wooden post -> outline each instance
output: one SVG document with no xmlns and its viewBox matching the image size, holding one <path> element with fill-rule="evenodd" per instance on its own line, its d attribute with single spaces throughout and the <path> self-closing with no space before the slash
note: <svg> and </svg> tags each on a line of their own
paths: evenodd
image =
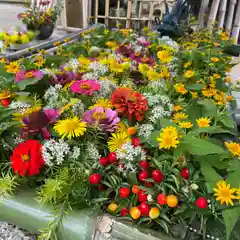
<svg viewBox="0 0 240 240">
<path fill-rule="evenodd" d="M 126 24 L 126 28 L 130 28 L 131 26 L 131 20 L 132 6 L 132 0 L 128 0 L 127 11 L 127 17 Z"/>
<path fill-rule="evenodd" d="M 216 18 L 220 2 L 220 0 L 213 0 L 210 13 L 209 15 L 208 22 L 207 26 L 211 29 L 212 29 L 216 20 Z"/>
<path fill-rule="evenodd" d="M 154 5 L 153 1 L 151 1 L 149 2 L 150 6 L 149 15 L 148 28 L 150 29 L 151 28 L 153 19 Z"/>
<path fill-rule="evenodd" d="M 137 4 L 139 3 L 138 15 L 136 16 L 139 18 L 141 18 L 142 10 L 142 2 L 140 1 L 138 1 Z M 137 26 L 138 30 L 139 30 L 141 25 L 141 21 L 138 21 Z"/>
<path fill-rule="evenodd" d="M 99 2 L 98 1 L 100 0 L 95 0 L 95 24 L 99 23 L 98 22 L 98 14 Z"/>
<path fill-rule="evenodd" d="M 218 28 L 221 28 L 222 29 L 224 25 L 225 15 L 226 14 L 227 0 L 221 0 L 221 2 L 219 10 L 219 15 Z"/>
<path fill-rule="evenodd" d="M 238 43 L 239 34 L 240 28 L 240 0 L 238 2 L 237 9 L 236 13 L 233 27 L 232 32 L 232 37 L 236 44 Z"/>
<path fill-rule="evenodd" d="M 228 16 L 225 29 L 226 29 L 226 32 L 230 33 L 232 28 L 233 17 L 234 15 L 234 11 L 236 4 L 237 0 L 231 0 L 228 13 Z"/>
<path fill-rule="evenodd" d="M 205 17 L 205 15 L 209 5 L 209 0 L 202 0 L 200 9 L 198 19 L 198 28 L 201 29 L 204 27 Z"/>
</svg>

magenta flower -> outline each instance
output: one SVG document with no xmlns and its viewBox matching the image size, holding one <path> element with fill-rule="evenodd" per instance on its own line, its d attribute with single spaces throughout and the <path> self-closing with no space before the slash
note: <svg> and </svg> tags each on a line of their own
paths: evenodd
<svg viewBox="0 0 240 240">
<path fill-rule="evenodd" d="M 102 107 L 95 107 L 95 108 L 84 113 L 84 115 L 83 119 L 87 124 L 92 125 L 96 125 L 100 127 L 103 130 L 107 132 L 113 132 L 118 127 L 117 124 L 119 123 L 120 119 L 117 114 L 117 112 L 111 109 L 105 109 Z"/>
<path fill-rule="evenodd" d="M 72 84 L 71 89 L 73 93 L 77 93 L 90 96 L 96 91 L 99 91 L 101 86 L 100 85 L 97 81 L 91 80 L 77 80 Z"/>
<path fill-rule="evenodd" d="M 144 38 L 145 37 L 141 37 L 137 39 L 137 44 L 141 45 L 145 47 L 148 47 L 150 44 L 151 43 Z"/>
<path fill-rule="evenodd" d="M 40 80 L 43 78 L 43 75 L 41 71 L 37 70 L 20 70 L 16 75 L 15 81 L 18 83 L 19 82 L 26 79 L 31 78 L 36 78 Z"/>
</svg>

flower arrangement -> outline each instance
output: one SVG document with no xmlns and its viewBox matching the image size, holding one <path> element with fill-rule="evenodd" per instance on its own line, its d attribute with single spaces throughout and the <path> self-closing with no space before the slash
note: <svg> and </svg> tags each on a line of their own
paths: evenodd
<svg viewBox="0 0 240 240">
<path fill-rule="evenodd" d="M 198 222 L 200 226 L 199 231 L 203 238 L 211 231 L 211 221 L 215 219 L 225 223 L 226 229 L 225 239 L 230 239 L 235 224 L 240 215 L 240 191 L 239 187 L 240 161 L 240 145 L 235 128 L 235 124 L 227 107 L 233 100 L 229 92 L 233 86 L 228 72 L 232 66 L 230 57 L 221 52 L 227 42 L 222 33 L 196 33 L 187 36 L 178 44 L 168 38 L 159 38 L 157 34 L 144 29 L 145 34 L 140 37 L 132 31 L 121 29 L 115 31 L 99 28 L 82 34 L 81 42 L 57 48 L 56 56 L 49 57 L 42 52 L 30 59 L 22 59 L 16 62 L 1 61 L 3 81 L 0 97 L 7 100 L 1 104 L 13 112 L 13 119 L 21 124 L 17 132 L 20 142 L 11 147 L 9 157 L 4 163 L 12 165 L 6 169 L 1 167 L 2 174 L 0 190 L 4 196 L 13 192 L 17 184 L 28 181 L 29 176 L 35 176 L 38 202 L 48 203 L 61 208 L 84 206 L 93 206 L 118 217 L 157 230 L 165 231 L 169 235 L 183 240 L 192 222 Z M 50 224 L 48 229 L 42 231 L 42 238 L 54 234 Z"/>
</svg>

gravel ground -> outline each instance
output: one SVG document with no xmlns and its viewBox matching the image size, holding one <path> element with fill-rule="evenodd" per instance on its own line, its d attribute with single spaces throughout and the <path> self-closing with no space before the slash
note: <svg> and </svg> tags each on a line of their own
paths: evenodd
<svg viewBox="0 0 240 240">
<path fill-rule="evenodd" d="M 30 234 L 23 230 L 22 230 L 15 226 L 8 224 L 5 222 L 0 222 L 0 240 L 37 240 L 37 237 L 34 235 Z"/>
</svg>

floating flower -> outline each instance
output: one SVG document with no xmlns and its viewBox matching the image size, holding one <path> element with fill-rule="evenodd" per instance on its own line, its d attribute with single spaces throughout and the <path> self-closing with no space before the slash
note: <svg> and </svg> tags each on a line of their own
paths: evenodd
<svg viewBox="0 0 240 240">
<path fill-rule="evenodd" d="M 21 70 L 17 72 L 15 80 L 17 83 L 23 80 L 31 78 L 35 78 L 41 80 L 43 77 L 43 75 L 41 71 L 37 70 Z"/>
<path fill-rule="evenodd" d="M 5 65 L 5 68 L 8 73 L 12 73 L 15 74 L 20 70 L 20 66 L 18 62 L 14 61 L 15 62 L 10 62 L 9 64 Z"/>
<path fill-rule="evenodd" d="M 203 118 L 200 118 L 196 120 L 197 122 L 198 127 L 201 128 L 206 128 L 210 127 L 210 122 L 211 122 L 210 118 L 205 117 L 201 117 Z"/>
<path fill-rule="evenodd" d="M 171 147 L 176 148 L 179 143 L 179 139 L 177 129 L 175 127 L 169 126 L 170 127 L 163 128 L 160 133 L 160 137 L 156 140 L 160 142 L 159 147 L 161 149 L 170 149 Z"/>
<path fill-rule="evenodd" d="M 84 115 L 83 119 L 87 124 L 92 125 L 97 125 L 103 130 L 108 132 L 112 132 L 117 128 L 117 124 L 120 122 L 120 118 L 118 117 L 117 112 L 112 110 L 113 109 L 105 109 L 102 107 L 95 107 L 95 108 L 84 113 Z"/>
<path fill-rule="evenodd" d="M 193 124 L 189 121 L 182 121 L 184 122 L 179 122 L 179 127 L 182 128 L 188 129 L 193 127 Z"/>
<path fill-rule="evenodd" d="M 185 87 L 184 84 L 180 83 L 178 83 L 174 85 L 174 87 L 177 92 L 182 94 L 183 95 L 184 95 L 188 92 Z"/>
<path fill-rule="evenodd" d="M 186 119 L 188 116 L 187 114 L 180 112 L 179 113 L 175 113 L 173 116 L 173 122 L 178 123 L 182 120 Z"/>
<path fill-rule="evenodd" d="M 144 96 L 130 88 L 117 88 L 119 89 L 115 90 L 111 97 L 111 102 L 116 109 L 117 111 L 120 115 L 128 117 L 129 121 L 133 121 L 134 116 L 138 122 L 139 121 L 143 120 L 145 114 L 148 109 L 148 105 L 147 100 Z"/>
<path fill-rule="evenodd" d="M 237 189 L 234 189 L 230 187 L 230 184 L 227 184 L 227 182 L 223 180 L 222 180 L 218 182 L 217 181 L 216 188 L 213 188 L 214 192 L 215 192 L 214 196 L 216 196 L 216 200 L 219 201 L 220 201 L 221 204 L 232 205 L 234 205 L 232 200 L 237 199 L 237 196 L 233 195 L 235 194 Z"/>
<path fill-rule="evenodd" d="M 101 86 L 97 81 L 91 80 L 77 80 L 71 85 L 71 89 L 73 93 L 77 93 L 85 95 L 92 96 L 93 92 L 98 91 L 100 90 Z"/>
<path fill-rule="evenodd" d="M 63 120 L 59 120 L 54 126 L 54 130 L 63 138 L 68 137 L 66 138 L 70 139 L 74 137 L 78 137 L 84 135 L 84 134 L 86 130 L 86 122 L 80 121 L 76 116 L 72 118 L 68 118 Z"/>
<path fill-rule="evenodd" d="M 228 149 L 233 155 L 234 156 L 240 157 L 240 144 L 232 141 L 228 142 L 225 142 L 225 145 Z"/>
<path fill-rule="evenodd" d="M 40 144 L 38 140 L 28 140 L 25 142 L 23 142 L 18 145 L 14 150 L 12 156 L 10 157 L 14 171 L 14 172 L 19 174 L 21 176 L 31 176 L 35 175 L 39 173 L 41 168 L 44 166 L 44 163 L 41 152 L 42 145 Z"/>
<path fill-rule="evenodd" d="M 191 77 L 195 76 L 195 72 L 192 70 L 188 70 L 184 73 L 184 77 L 187 78 L 193 78 Z"/>
<path fill-rule="evenodd" d="M 171 52 L 164 50 L 160 51 L 157 53 L 157 55 L 159 59 L 162 63 L 168 63 L 172 61 L 173 57 L 171 53 Z"/>
<path fill-rule="evenodd" d="M 130 137 L 129 136 L 126 132 L 119 132 L 117 133 L 112 133 L 112 136 L 109 138 L 108 143 L 108 147 L 110 151 L 111 152 L 115 152 L 120 149 L 123 145 L 131 141 Z"/>
</svg>

